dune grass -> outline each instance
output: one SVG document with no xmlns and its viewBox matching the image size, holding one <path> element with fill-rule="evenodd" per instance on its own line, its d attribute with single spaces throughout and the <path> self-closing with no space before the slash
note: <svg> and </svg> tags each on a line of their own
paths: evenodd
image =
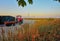
<svg viewBox="0 0 60 41">
<path fill-rule="evenodd" d="M 60 41 L 60 19 L 42 19 L 44 20 L 40 19 L 38 20 L 36 20 L 34 24 L 30 25 L 27 23 L 24 24 L 19 27 L 17 26 L 18 27 L 13 27 L 14 29 L 13 30 L 15 31 L 10 30 L 13 28 L 9 28 L 7 32 L 5 32 L 4 27 L 1 27 L 0 33 L 1 33 L 0 37 L 0 41 Z"/>
</svg>

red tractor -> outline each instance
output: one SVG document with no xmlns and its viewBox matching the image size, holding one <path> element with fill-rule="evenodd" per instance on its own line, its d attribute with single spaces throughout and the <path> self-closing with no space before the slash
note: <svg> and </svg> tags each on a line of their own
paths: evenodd
<svg viewBox="0 0 60 41">
<path fill-rule="evenodd" d="M 18 15 L 19 16 L 16 16 L 17 23 L 22 24 L 23 23 L 23 19 L 22 16 Z"/>
</svg>

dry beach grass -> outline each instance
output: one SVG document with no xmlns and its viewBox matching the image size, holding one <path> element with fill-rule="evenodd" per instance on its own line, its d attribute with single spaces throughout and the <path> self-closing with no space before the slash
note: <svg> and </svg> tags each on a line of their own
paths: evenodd
<svg viewBox="0 0 60 41">
<path fill-rule="evenodd" d="M 31 25 L 30 25 L 27 23 L 24 24 L 19 27 L 18 26 L 16 27 L 9 28 L 7 32 L 5 32 L 4 27 L 1 27 L 0 30 L 0 41 L 60 41 L 60 19 L 58 18 L 56 18 L 52 19 L 54 18 L 50 19 L 44 18 L 45 19 L 40 18 L 42 19 L 35 19 L 35 23 Z M 14 28 L 14 30 L 13 31 L 10 29 Z M 32 19 L 30 19 L 30 20 L 34 20 Z M 29 19 L 28 19 L 28 20 L 29 20 Z"/>
</svg>

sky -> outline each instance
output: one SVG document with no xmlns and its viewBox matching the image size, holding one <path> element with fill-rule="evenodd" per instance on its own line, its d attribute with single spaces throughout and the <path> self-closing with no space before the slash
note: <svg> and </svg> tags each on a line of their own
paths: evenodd
<svg viewBox="0 0 60 41">
<path fill-rule="evenodd" d="M 16 0 L 0 0 L 0 15 L 8 15 L 15 16 L 20 15 L 24 17 L 25 17 L 29 18 L 27 17 L 40 18 L 51 18 L 49 17 L 56 18 L 60 18 L 60 3 L 56 1 L 50 0 L 33 0 L 33 4 L 31 5 L 30 5 L 27 3 L 27 6 L 23 7 L 19 6 L 18 5 Z M 27 0 L 25 1 L 27 2 Z"/>
</svg>

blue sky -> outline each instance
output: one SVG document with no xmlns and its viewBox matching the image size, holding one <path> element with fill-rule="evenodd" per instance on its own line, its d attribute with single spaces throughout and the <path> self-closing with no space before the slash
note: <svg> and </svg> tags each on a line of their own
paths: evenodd
<svg viewBox="0 0 60 41">
<path fill-rule="evenodd" d="M 22 15 L 24 17 L 28 17 L 29 14 L 29 17 L 60 17 L 60 3 L 56 1 L 50 0 L 38 0 L 40 1 L 36 0 L 33 0 L 33 4 L 32 5 L 26 4 L 28 5 L 24 7 L 24 8 L 20 6 L 20 8 L 18 5 L 16 0 L 0 0 L 0 15 L 11 15 L 15 16 L 18 15 Z"/>
</svg>

